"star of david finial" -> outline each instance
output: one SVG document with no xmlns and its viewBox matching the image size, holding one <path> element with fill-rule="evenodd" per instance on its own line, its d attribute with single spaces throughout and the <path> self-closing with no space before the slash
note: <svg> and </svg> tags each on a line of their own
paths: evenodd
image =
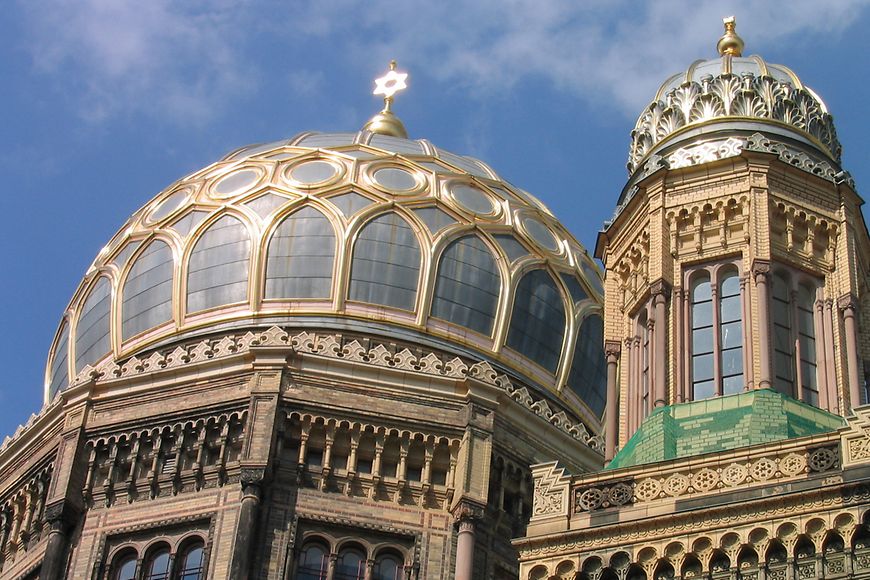
<svg viewBox="0 0 870 580">
<path fill-rule="evenodd" d="M 409 74 L 405 73 L 400 73 L 396 71 L 397 62 L 393 59 L 390 63 L 390 70 L 383 76 L 375 80 L 376 86 L 373 95 L 384 95 L 385 110 L 389 111 L 395 94 L 398 92 L 407 88 L 406 80 Z"/>
</svg>

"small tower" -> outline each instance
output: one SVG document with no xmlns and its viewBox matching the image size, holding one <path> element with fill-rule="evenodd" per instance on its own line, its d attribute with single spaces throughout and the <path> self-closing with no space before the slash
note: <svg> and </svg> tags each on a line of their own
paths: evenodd
<svg viewBox="0 0 870 580">
<path fill-rule="evenodd" d="M 606 269 L 605 335 L 608 365 L 607 459 L 628 441 L 647 417 L 659 407 L 765 389 L 843 417 L 865 400 L 863 362 L 870 357 L 870 334 L 859 332 L 861 314 L 870 311 L 867 294 L 870 241 L 851 177 L 840 166 L 841 147 L 824 102 L 789 69 L 754 56 L 742 57 L 743 44 L 733 17 L 725 20 L 725 33 L 717 43 L 718 58 L 694 62 L 686 71 L 669 77 L 640 116 L 631 135 L 627 181 L 613 216 L 599 235 L 595 253 Z"/>
</svg>

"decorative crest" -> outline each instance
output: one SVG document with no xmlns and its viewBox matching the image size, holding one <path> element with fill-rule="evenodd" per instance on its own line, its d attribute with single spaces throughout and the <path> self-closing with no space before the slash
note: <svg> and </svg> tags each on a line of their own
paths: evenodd
<svg viewBox="0 0 870 580">
<path fill-rule="evenodd" d="M 729 55 L 738 57 L 742 56 L 742 52 L 744 47 L 744 42 L 736 32 L 736 18 L 733 16 L 723 18 L 725 33 L 719 40 L 717 44 L 717 50 L 721 56 Z"/>
<path fill-rule="evenodd" d="M 392 104 L 396 93 L 407 88 L 406 80 L 408 73 L 400 73 L 396 71 L 397 62 L 393 59 L 390 63 L 390 69 L 386 74 L 375 81 L 376 87 L 372 94 L 384 96 L 384 109 L 367 122 L 363 129 L 374 133 L 403 138 L 407 138 L 407 133 L 402 123 L 392 112 Z"/>
</svg>

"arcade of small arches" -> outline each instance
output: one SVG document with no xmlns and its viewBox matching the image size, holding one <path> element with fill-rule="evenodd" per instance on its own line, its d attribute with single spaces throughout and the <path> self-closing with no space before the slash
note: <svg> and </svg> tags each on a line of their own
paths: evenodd
<svg viewBox="0 0 870 580">
<path fill-rule="evenodd" d="M 195 174 L 132 217 L 129 228 L 102 253 L 77 293 L 60 326 L 47 369 L 47 398 L 51 398 L 88 365 L 94 366 L 109 353 L 119 359 L 174 334 L 200 332 L 212 324 L 250 323 L 251 318 L 325 315 L 388 321 L 488 352 L 505 364 L 555 390 L 565 389 L 600 417 L 605 401 L 599 275 L 583 249 L 545 211 L 502 182 L 439 164 L 438 160 L 404 159 L 392 153 L 387 163 L 357 146 L 355 151 L 284 151 L 280 160 L 246 159 L 221 164 L 202 175 Z M 376 161 L 355 160 L 350 154 L 368 155 Z"/>
<path fill-rule="evenodd" d="M 294 559 L 294 573 L 291 577 L 297 580 L 409 580 L 413 578 L 414 564 L 406 546 L 391 541 L 371 541 L 365 538 L 336 536 L 320 530 L 305 534 Z"/>
<path fill-rule="evenodd" d="M 675 541 L 659 546 L 639 546 L 631 552 L 621 550 L 603 553 L 590 550 L 584 558 L 563 559 L 534 566 L 526 576 L 527 580 L 608 580 L 727 579 L 731 580 L 742 579 L 832 578 L 860 572 L 870 575 L 870 509 L 858 520 L 853 513 L 843 512 L 829 518 L 815 517 L 802 522 L 792 521 L 781 522 L 774 527 L 757 527 L 741 531 L 728 531 L 717 535 L 697 537 L 691 541 Z"/>
<path fill-rule="evenodd" d="M 109 563 L 105 575 L 100 577 L 109 580 L 200 580 L 207 577 L 206 564 L 208 560 L 203 539 L 198 535 L 189 535 L 180 539 L 160 538 L 154 540 L 142 547 L 129 544 L 123 544 L 115 548 L 109 556 Z"/>
</svg>

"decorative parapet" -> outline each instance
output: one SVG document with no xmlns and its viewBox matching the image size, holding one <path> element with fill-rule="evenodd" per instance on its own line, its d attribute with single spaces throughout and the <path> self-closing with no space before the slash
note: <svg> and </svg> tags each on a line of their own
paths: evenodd
<svg viewBox="0 0 870 580">
<path fill-rule="evenodd" d="M 548 518 L 555 516 L 567 516 L 569 512 L 568 498 L 572 479 L 570 475 L 565 475 L 565 468 L 559 468 L 557 462 L 551 462 L 536 465 L 532 467 L 532 476 L 534 484 L 534 491 L 533 508 L 531 521 Z"/>
<path fill-rule="evenodd" d="M 459 380 L 474 379 L 502 390 L 511 398 L 535 414 L 599 453 L 603 452 L 603 437 L 590 432 L 585 424 L 573 422 L 564 410 L 554 410 L 545 399 L 533 397 L 526 387 L 516 387 L 506 375 L 497 373 L 488 361 L 473 362 L 454 357 L 446 360 L 433 352 L 421 353 L 371 340 L 366 347 L 357 339 L 346 340 L 340 334 L 320 334 L 303 331 L 293 335 L 279 327 L 274 326 L 264 331 L 250 331 L 241 336 L 227 335 L 218 340 L 204 340 L 191 346 L 178 346 L 166 351 L 155 351 L 145 357 L 132 357 L 120 364 L 110 359 L 95 367 L 86 366 L 70 385 L 77 386 L 91 380 L 108 381 L 149 373 L 170 370 L 188 365 L 231 356 L 247 352 L 253 347 L 285 347 L 300 355 L 344 360 L 356 363 Z"/>
</svg>

